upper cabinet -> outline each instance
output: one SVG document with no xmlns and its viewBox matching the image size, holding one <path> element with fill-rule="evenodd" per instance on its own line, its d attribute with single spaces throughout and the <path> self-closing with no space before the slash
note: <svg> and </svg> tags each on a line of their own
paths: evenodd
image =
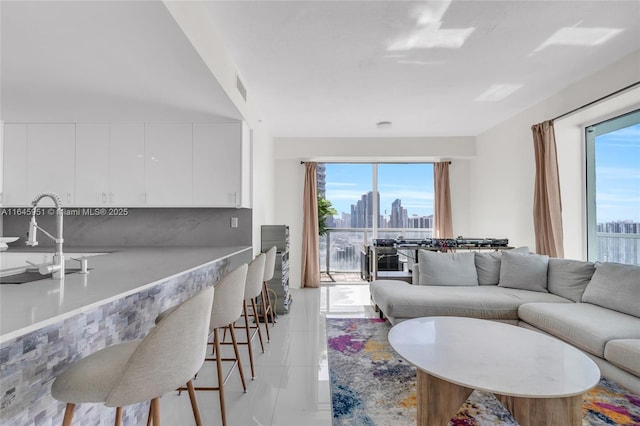
<svg viewBox="0 0 640 426">
<path fill-rule="evenodd" d="M 193 167 L 193 156 L 192 141 L 193 124 L 154 123 L 145 125 L 145 203 L 152 205 L 187 206 L 192 205 L 193 181 L 192 173 Z"/>
<path fill-rule="evenodd" d="M 5 124 L 3 139 L 4 151 L 2 204 L 5 206 L 28 205 L 36 194 L 30 194 L 27 189 L 27 124 Z"/>
<path fill-rule="evenodd" d="M 64 206 L 74 204 L 75 186 L 75 124 L 15 124 L 9 123 L 4 125 L 3 188 L 3 206 L 29 206 L 31 202 L 39 193 L 56 193 Z M 42 205 L 49 205 L 49 201 L 45 200 Z"/>
<path fill-rule="evenodd" d="M 27 195 L 32 198 L 41 193 L 56 193 L 64 205 L 74 205 L 75 185 L 75 124 L 28 124 L 27 169 Z"/>
<path fill-rule="evenodd" d="M 248 168 L 243 166 L 243 158 L 248 158 L 248 141 L 249 135 L 248 128 L 242 123 L 195 123 L 193 130 L 193 205 L 214 205 L 234 207 L 248 207 L 248 190 L 242 188 L 250 181 L 247 177 Z"/>
<path fill-rule="evenodd" d="M 141 123 L 118 123 L 110 125 L 109 166 L 109 181 L 108 204 L 112 205 L 133 207 L 145 205 L 145 125 Z"/>
<path fill-rule="evenodd" d="M 109 147 L 110 129 L 108 124 L 76 124 L 76 180 L 75 204 L 89 206 L 107 204 L 109 188 Z"/>
<path fill-rule="evenodd" d="M 38 192 L 56 192 L 65 206 L 100 206 L 107 205 L 137 207 L 143 206 L 156 207 L 189 206 L 214 207 L 250 207 L 250 189 L 250 131 L 245 123 L 136 123 L 4 124 L 3 206 L 27 206 Z"/>
<path fill-rule="evenodd" d="M 143 123 L 114 123 L 110 124 L 76 124 L 76 196 L 75 205 L 82 206 L 100 206 L 104 205 L 131 206 L 140 206 L 145 204 L 144 170 L 145 134 L 145 128 Z"/>
</svg>

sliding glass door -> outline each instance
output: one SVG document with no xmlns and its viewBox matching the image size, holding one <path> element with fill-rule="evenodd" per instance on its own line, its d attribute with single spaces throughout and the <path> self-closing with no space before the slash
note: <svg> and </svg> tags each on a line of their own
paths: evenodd
<svg viewBox="0 0 640 426">
<path fill-rule="evenodd" d="M 586 128 L 587 175 L 587 221 L 588 255 L 589 260 L 596 261 L 614 262 L 640 265 L 640 109 L 627 114 Z"/>
<path fill-rule="evenodd" d="M 321 270 L 328 272 L 353 272 L 361 270 L 361 253 L 365 245 L 370 245 L 374 238 L 388 238 L 423 239 L 432 237 L 433 219 L 433 163 L 401 164 L 383 164 L 325 163 L 319 165 L 318 194 L 331 203 L 335 213 L 327 219 L 327 234 L 320 240 Z"/>
</svg>

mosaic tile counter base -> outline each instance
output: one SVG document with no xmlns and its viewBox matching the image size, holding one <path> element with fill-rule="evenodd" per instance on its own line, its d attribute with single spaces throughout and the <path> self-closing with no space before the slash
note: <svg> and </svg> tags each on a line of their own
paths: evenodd
<svg viewBox="0 0 640 426">
<path fill-rule="evenodd" d="M 246 260 L 243 253 L 232 258 L 226 258 L 201 268 L 164 281 L 146 290 L 104 305 L 5 343 L 0 348 L 0 424 L 13 426 L 42 425 L 61 425 L 65 405 L 50 397 L 50 386 L 55 376 L 73 362 L 110 345 L 144 337 L 152 326 L 156 316 L 165 309 L 183 301 L 209 283 L 216 282 L 226 273 Z M 81 404 L 76 407 L 73 424 L 94 425 L 113 425 L 115 417 L 115 409 L 105 407 L 101 404 Z M 144 424 L 148 411 L 148 402 L 126 407 L 123 411 L 123 423 L 129 425 Z"/>
<path fill-rule="evenodd" d="M 328 356 L 333 417 L 333 426 L 414 426 L 416 422 L 416 368 L 402 359 L 388 344 L 387 337 L 390 326 L 384 320 L 372 319 L 327 319 Z M 610 381 L 602 379 L 599 385 L 586 394 L 583 404 L 583 426 L 602 426 L 607 425 L 640 426 L 640 396 L 631 394 Z M 474 391 L 449 424 L 451 426 L 517 426 L 518 424 L 501 403 L 490 393 Z"/>
</svg>

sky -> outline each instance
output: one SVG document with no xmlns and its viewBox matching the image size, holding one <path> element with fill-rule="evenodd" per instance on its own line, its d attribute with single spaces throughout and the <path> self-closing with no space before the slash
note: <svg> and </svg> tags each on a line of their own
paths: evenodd
<svg viewBox="0 0 640 426">
<path fill-rule="evenodd" d="M 378 187 L 380 195 L 380 205 L 381 213 L 388 218 L 391 212 L 391 204 L 396 199 L 401 199 L 403 208 L 407 209 L 409 217 L 413 215 L 424 216 L 433 214 L 433 164 L 378 164 Z M 326 163 L 326 198 L 332 202 L 340 217 L 342 213 L 350 213 L 352 204 L 360 200 L 362 195 L 372 191 L 372 164 L 338 164 Z"/>
<path fill-rule="evenodd" d="M 596 218 L 598 223 L 625 220 L 631 220 L 635 222 L 640 222 L 640 123 L 635 125 L 596 137 Z"/>
</svg>

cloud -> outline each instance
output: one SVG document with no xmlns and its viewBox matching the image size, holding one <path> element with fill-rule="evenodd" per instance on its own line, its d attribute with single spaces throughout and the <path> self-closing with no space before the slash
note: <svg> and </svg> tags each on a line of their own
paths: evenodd
<svg viewBox="0 0 640 426">
<path fill-rule="evenodd" d="M 327 191 L 327 197 L 330 201 L 335 200 L 345 200 L 350 201 L 353 205 L 360 199 L 364 192 L 357 190 L 341 190 L 337 190 Z"/>
<path fill-rule="evenodd" d="M 640 123 L 635 125 L 631 126 L 598 136 L 597 139 L 598 144 L 604 143 L 607 146 L 614 146 L 610 143 L 622 143 L 622 145 L 614 145 L 617 146 L 633 147 L 635 148 L 640 147 Z"/>
<path fill-rule="evenodd" d="M 412 200 L 433 200 L 434 196 L 433 192 L 427 192 L 423 190 L 414 190 L 406 188 L 389 193 L 381 192 L 380 196 L 381 200 L 391 200 L 400 199 L 403 203 L 408 202 Z"/>
<path fill-rule="evenodd" d="M 621 181 L 631 183 L 635 180 L 640 180 L 640 168 L 628 167 L 597 167 L 597 180 L 609 179 L 613 179 Z"/>
<path fill-rule="evenodd" d="M 352 182 L 327 182 L 325 183 L 326 187 L 353 187 L 357 186 L 357 184 Z"/>
</svg>

